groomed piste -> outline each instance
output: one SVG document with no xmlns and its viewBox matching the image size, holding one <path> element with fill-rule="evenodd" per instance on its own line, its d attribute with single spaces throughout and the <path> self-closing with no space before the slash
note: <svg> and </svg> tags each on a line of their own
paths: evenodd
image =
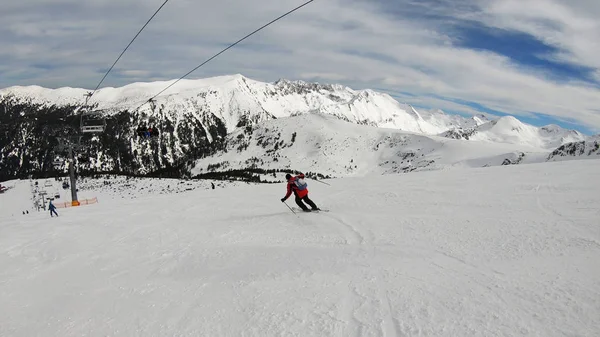
<svg viewBox="0 0 600 337">
<path fill-rule="evenodd" d="M 222 186 L 213 190 L 207 180 L 195 190 L 162 194 L 145 192 L 159 180 L 137 180 L 125 199 L 121 190 L 102 188 L 81 191 L 82 199 L 93 194 L 101 201 L 97 204 L 59 210 L 59 218 L 35 210 L 23 216 L 19 210 L 30 203 L 29 181 L 6 181 L 12 188 L 0 196 L 0 336 L 496 336 L 595 336 L 600 330 L 600 230 L 599 160 L 589 160 L 471 169 L 460 169 L 358 178 L 330 179 L 327 185 L 308 180 L 311 199 L 330 212 L 293 214 L 278 200 L 285 194 L 285 184 Z"/>
</svg>

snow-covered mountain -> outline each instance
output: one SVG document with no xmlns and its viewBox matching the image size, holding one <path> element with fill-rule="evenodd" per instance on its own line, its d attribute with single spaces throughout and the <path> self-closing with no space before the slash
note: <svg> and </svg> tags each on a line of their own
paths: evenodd
<svg viewBox="0 0 600 337">
<path fill-rule="evenodd" d="M 110 114 L 118 111 L 127 110 L 152 117 L 164 113 L 173 121 L 177 115 L 191 115 L 200 120 L 211 114 L 222 120 L 228 131 L 232 131 L 241 124 L 245 125 L 249 122 L 256 123 L 266 120 L 310 112 L 318 112 L 330 114 L 354 123 L 398 129 L 429 134 L 438 134 L 451 128 L 476 126 L 479 119 L 475 119 L 448 115 L 440 111 L 420 113 L 410 105 L 400 103 L 389 95 L 371 90 L 354 90 L 348 87 L 336 84 L 322 84 L 299 81 L 280 80 L 274 83 L 266 83 L 253 80 L 240 75 L 234 75 L 195 80 L 182 80 L 155 99 L 154 105 L 145 102 L 174 81 L 144 83 L 135 83 L 118 88 L 103 88 L 95 93 L 90 103 Z M 0 90 L 0 101 L 9 99 L 13 102 L 47 105 L 78 105 L 84 102 L 85 89 L 70 88 L 48 89 L 37 86 L 13 87 Z"/>
<path fill-rule="evenodd" d="M 103 88 L 96 92 L 89 103 L 95 108 L 104 111 L 108 119 L 108 128 L 104 134 L 92 140 L 79 164 L 88 171 L 145 174 L 167 169 L 177 171 L 184 164 L 219 150 L 226 136 L 249 127 L 256 127 L 267 121 L 305 114 L 324 114 L 355 124 L 389 130 L 393 129 L 425 136 L 441 135 L 447 138 L 480 141 L 472 145 L 480 149 L 489 145 L 493 154 L 498 148 L 522 151 L 550 151 L 566 143 L 586 140 L 580 133 L 555 126 L 540 128 L 525 124 L 510 116 L 491 121 L 483 116 L 464 117 L 446 114 L 440 110 L 420 111 L 409 105 L 400 103 L 389 95 L 371 90 L 356 90 L 337 84 L 324 84 L 282 80 L 272 83 L 259 82 L 240 75 L 234 75 L 195 80 L 182 80 L 151 102 L 147 101 L 174 81 L 135 83 L 118 88 Z M 87 90 L 75 88 L 48 89 L 37 86 L 13 87 L 0 90 L 0 126 L 9 125 L 0 135 L 0 175 L 14 176 L 36 172 L 45 172 L 57 155 L 49 139 L 53 134 L 46 131 L 49 121 L 63 120 L 68 115 L 76 114 L 84 101 Z M 157 140 L 148 142 L 136 136 L 136 129 L 151 125 L 161 131 Z M 307 136 L 310 129 L 288 126 L 300 136 Z M 361 129 L 347 132 L 378 133 L 373 130 Z M 461 156 L 443 159 L 449 162 L 459 161 Z M 338 148 L 344 144 L 332 144 L 332 148 Z"/>
<path fill-rule="evenodd" d="M 444 169 L 452 167 L 474 167 L 495 166 L 520 163 L 543 162 L 548 153 L 537 148 L 524 145 L 459 140 L 389 129 L 358 125 L 341 120 L 326 114 L 306 114 L 264 122 L 258 126 L 239 129 L 227 136 L 225 150 L 197 161 L 195 167 L 192 171 L 193 175 L 206 175 L 212 172 L 223 172 L 229 170 L 252 169 L 294 170 L 338 177 Z"/>
<path fill-rule="evenodd" d="M 555 125 L 539 128 L 525 124 L 513 117 L 504 117 L 491 121 L 482 115 L 467 118 L 457 115 L 449 115 L 440 110 L 428 111 L 417 111 L 414 107 L 399 102 L 389 95 L 371 90 L 355 90 L 339 84 L 323 84 L 281 79 L 274 83 L 259 82 L 238 74 L 195 80 L 182 80 L 159 96 L 153 104 L 145 102 L 174 81 L 161 81 L 146 83 L 135 83 L 117 88 L 104 88 L 97 91 L 89 103 L 109 114 L 125 110 L 148 119 L 155 117 L 167 118 L 177 125 L 179 117 L 203 120 L 212 115 L 222 121 L 229 133 L 237 127 L 266 120 L 311 112 L 326 113 L 354 123 L 433 135 L 449 132 L 448 136 L 455 139 L 457 134 L 470 134 L 465 138 L 527 145 L 544 148 L 555 148 L 565 143 L 584 140 L 584 136 L 576 131 L 566 130 Z M 8 101 L 13 104 L 26 103 L 41 105 L 76 106 L 84 102 L 85 89 L 71 88 L 48 89 L 37 86 L 16 86 L 0 90 L 0 101 Z"/>
<path fill-rule="evenodd" d="M 575 130 L 568 130 L 556 125 L 549 125 L 541 127 L 537 127 L 521 122 L 517 118 L 510 116 L 505 116 L 494 120 L 486 122 L 471 128 L 455 128 L 442 133 L 442 136 L 450 138 L 516 144 L 526 145 L 542 149 L 551 150 L 568 143 L 583 141 L 589 138 Z"/>
<path fill-rule="evenodd" d="M 595 140 L 576 142 L 565 144 L 559 147 L 552 152 L 548 157 L 548 161 L 560 161 L 572 159 L 600 159 L 600 138 Z"/>
</svg>

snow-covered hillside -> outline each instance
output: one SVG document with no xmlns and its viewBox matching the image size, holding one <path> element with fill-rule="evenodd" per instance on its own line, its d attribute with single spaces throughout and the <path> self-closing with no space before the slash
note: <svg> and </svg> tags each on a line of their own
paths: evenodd
<svg viewBox="0 0 600 337">
<path fill-rule="evenodd" d="M 391 127 L 404 130 L 432 134 L 438 134 L 452 127 L 467 127 L 473 125 L 473 119 L 456 116 L 449 117 L 442 113 L 428 113 L 425 120 L 413 107 L 400 103 L 387 94 L 380 93 L 370 90 L 355 90 L 341 85 L 310 83 L 299 81 L 280 80 L 275 83 L 266 83 L 253 80 L 240 75 L 233 75 L 195 80 L 182 80 L 157 98 L 154 105 L 148 104 L 142 106 L 139 112 L 154 116 L 158 111 L 169 114 L 195 114 L 201 116 L 211 113 L 222 120 L 229 131 L 242 124 L 289 116 L 295 114 L 313 112 L 327 113 L 355 123 L 384 127 Z M 119 88 L 104 88 L 96 92 L 91 102 L 106 111 L 134 110 L 174 81 L 161 81 L 149 83 L 135 83 Z M 32 86 L 30 87 L 13 87 L 0 90 L 0 101 L 6 96 L 15 101 L 23 101 L 35 104 L 47 104 L 68 105 L 81 104 L 86 93 L 85 89 L 63 88 L 55 90 Z"/>
<path fill-rule="evenodd" d="M 196 175 L 213 171 L 223 171 L 231 169 L 257 168 L 268 169 L 289 169 L 335 176 L 361 176 L 371 174 L 383 174 L 462 167 L 498 166 L 504 164 L 542 162 L 549 152 L 523 145 L 458 140 L 388 129 L 357 125 L 342 121 L 332 116 L 321 114 L 306 114 L 265 122 L 253 128 L 240 129 L 228 136 L 227 151 L 198 160 L 192 174 Z"/>
<path fill-rule="evenodd" d="M 13 215 L 8 211 L 29 203 L 29 181 L 11 182 L 16 187 L 0 196 L 0 336 L 258 336 L 320 336 L 596 336 L 600 328 L 600 286 L 598 217 L 600 210 L 599 160 L 591 160 L 479 169 L 471 169 L 327 180 L 332 186 L 310 183 L 310 197 L 329 213 L 293 215 L 279 200 L 285 193 L 285 184 L 204 189 L 169 195 L 145 194 L 131 201 L 97 190 L 98 204 L 59 210 L 60 217 L 51 218 L 47 212 Z"/>
<path fill-rule="evenodd" d="M 560 161 L 574 159 L 600 159 L 600 139 L 597 140 L 577 142 L 566 144 L 561 146 L 555 150 L 548 156 L 548 160 L 553 161 Z"/>
<path fill-rule="evenodd" d="M 147 83 L 135 83 L 118 88 L 103 88 L 96 92 L 90 103 L 109 112 L 128 110 L 145 118 L 168 116 L 176 126 L 181 116 L 205 121 L 211 115 L 222 121 L 230 133 L 237 127 L 292 115 L 313 112 L 330 114 L 350 122 L 433 135 L 456 129 L 478 129 L 475 139 L 505 142 L 520 142 L 524 145 L 547 148 L 555 148 L 567 142 L 584 140 L 581 134 L 555 126 L 550 126 L 543 130 L 521 123 L 513 117 L 491 121 L 480 115 L 467 118 L 457 115 L 449 115 L 439 110 L 418 112 L 414 107 L 399 102 L 389 95 L 371 90 L 355 90 L 339 84 L 323 84 L 300 81 L 280 80 L 274 83 L 267 83 L 249 79 L 239 74 L 194 80 L 182 80 L 158 97 L 153 104 L 143 104 L 174 81 L 162 81 Z M 0 101 L 7 99 L 17 102 L 27 102 L 35 104 L 77 105 L 83 103 L 86 90 L 73 88 L 48 89 L 37 86 L 13 87 L 0 90 Z M 140 111 L 134 110 L 141 106 Z"/>
<path fill-rule="evenodd" d="M 464 139 L 513 144 L 525 145 L 542 149 L 552 150 L 564 144 L 586 140 L 589 138 L 575 130 L 568 130 L 555 125 L 549 125 L 542 127 L 537 127 L 523 123 L 514 117 L 510 116 L 505 116 L 498 119 L 487 122 L 476 126 L 472 128 L 457 128 L 444 132 L 441 136 L 457 139 Z"/>
<path fill-rule="evenodd" d="M 293 147 L 302 154 L 281 152 L 293 160 L 284 167 L 312 165 L 328 175 L 342 175 L 381 172 L 385 173 L 446 167 L 450 165 L 491 166 L 506 163 L 540 161 L 524 154 L 538 152 L 550 152 L 565 144 L 589 140 L 583 134 L 553 125 L 541 128 L 525 124 L 513 117 L 503 117 L 492 121 L 480 115 L 469 118 L 446 114 L 440 110 L 420 111 L 411 106 L 398 102 L 389 95 L 369 90 L 356 90 L 337 84 L 323 84 L 284 80 L 273 83 L 258 82 L 240 75 L 234 75 L 195 80 L 182 80 L 151 103 L 145 102 L 174 81 L 135 83 L 119 88 L 103 88 L 96 93 L 90 102 L 109 116 L 105 132 L 98 137 L 88 137 L 78 162 L 81 169 L 90 173 L 114 173 L 146 175 L 162 172 L 174 177 L 187 177 L 186 166 L 198 159 L 214 153 L 223 147 L 222 140 L 229 135 L 241 138 L 248 128 L 265 129 L 261 124 L 285 118 L 300 125 L 285 127 L 284 134 L 296 133 L 303 140 L 304 148 Z M 33 86 L 29 87 L 13 87 L 0 90 L 0 126 L 9 123 L 0 136 L 0 180 L 32 174 L 49 174 L 54 159 L 64 159 L 66 154 L 56 150 L 58 142 L 55 136 L 71 133 L 73 126 L 68 127 L 61 121 L 72 120 L 84 99 L 85 89 L 63 88 L 53 90 Z M 264 169 L 282 167 L 281 162 L 271 165 L 281 151 L 272 148 L 266 161 L 262 152 L 250 149 L 234 159 L 240 163 L 232 167 L 246 167 L 265 162 Z M 288 117 L 323 114 L 357 125 L 373 127 L 350 129 L 349 124 L 339 123 L 320 130 L 316 120 L 293 120 Z M 149 141 L 136 132 L 150 128 L 158 130 L 158 137 Z M 453 139 L 467 139 L 474 144 L 442 141 L 433 135 Z M 376 143 L 383 144 L 392 150 L 370 151 Z M 223 158 L 230 162 L 231 154 L 218 153 L 211 158 Z M 331 151 L 344 151 L 340 156 L 321 151 L 325 145 Z M 217 162 L 208 159 L 201 161 L 200 169 Z M 390 130 L 410 132 L 412 136 L 399 136 Z M 349 135 L 357 132 L 366 135 L 361 139 Z M 246 140 L 236 138 L 238 146 Z M 337 132 L 348 136 L 332 137 Z M 315 135 L 312 129 L 323 131 Z"/>
</svg>

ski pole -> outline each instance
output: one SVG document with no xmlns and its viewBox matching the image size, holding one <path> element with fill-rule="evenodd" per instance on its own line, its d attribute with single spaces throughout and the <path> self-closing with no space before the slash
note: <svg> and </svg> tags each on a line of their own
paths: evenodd
<svg viewBox="0 0 600 337">
<path fill-rule="evenodd" d="M 283 203 L 289 208 L 292 213 L 296 214 L 296 212 L 288 205 L 287 204 L 285 201 Z"/>
<path fill-rule="evenodd" d="M 329 186 L 332 186 L 328 183 L 326 183 L 316 179 L 311 179 L 313 180 Z"/>
</svg>

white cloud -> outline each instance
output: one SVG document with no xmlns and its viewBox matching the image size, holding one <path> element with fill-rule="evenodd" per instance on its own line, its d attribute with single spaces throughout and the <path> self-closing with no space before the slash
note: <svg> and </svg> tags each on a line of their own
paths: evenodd
<svg viewBox="0 0 600 337">
<path fill-rule="evenodd" d="M 525 116 L 537 111 L 561 118 L 571 118 L 592 127 L 600 127 L 600 89 L 582 82 L 555 82 L 543 73 L 515 65 L 510 59 L 492 53 L 459 48 L 452 44 L 454 37 L 446 30 L 447 20 L 429 20 L 417 14 L 442 15 L 459 20 L 474 19 L 496 27 L 523 31 L 561 49 L 562 53 L 548 56 L 596 69 L 595 77 L 600 78 L 600 70 L 598 21 L 593 16 L 598 7 L 595 1 L 560 2 L 551 0 L 437 1 L 435 8 L 423 1 L 407 1 L 401 6 L 411 6 L 413 12 L 396 15 L 381 10 L 382 1 L 330 0 L 317 1 L 250 38 L 192 74 L 189 78 L 238 73 L 260 80 L 271 81 L 281 78 L 316 80 L 320 82 L 340 82 L 355 88 L 381 88 L 390 92 L 410 92 L 417 95 L 410 100 L 423 106 L 466 112 L 478 111 L 446 100 L 434 99 L 432 95 L 456 100 L 473 101 L 492 109 Z M 59 6 L 50 1 L 33 0 L 25 2 L 12 2 L 0 15 L 0 21 L 8 23 L 0 31 L 0 44 L 9 48 L 0 48 L 0 63 L 9 64 L 14 71 L 8 76 L 0 76 L 0 86 L 23 84 L 94 87 L 127 43 L 163 1 L 130 0 L 126 4 L 105 0 L 85 1 L 61 0 Z M 108 76 L 104 85 L 114 86 L 126 84 L 130 80 L 170 79 L 179 77 L 242 36 L 302 2 L 289 0 L 237 0 L 207 1 L 178 0 L 167 4 L 126 53 L 118 65 L 119 71 Z M 44 71 L 43 76 L 36 76 L 34 64 L 55 64 L 57 68 Z"/>
<path fill-rule="evenodd" d="M 124 76 L 136 77 L 149 76 L 151 75 L 151 71 L 147 70 L 119 70 L 118 73 Z"/>
<path fill-rule="evenodd" d="M 495 116 L 495 115 L 461 104 L 454 102 L 434 97 L 425 97 L 396 94 L 397 100 L 403 103 L 409 104 L 422 110 L 441 110 L 446 112 L 450 111 L 466 115 L 477 115 L 482 114 L 488 116 Z"/>
<path fill-rule="evenodd" d="M 595 68 L 600 68 L 600 23 L 600 1 L 592 0 L 495 0 L 490 2 L 484 8 L 485 15 L 483 19 L 485 23 L 492 26 L 520 31 L 534 36 L 545 43 L 561 50 L 554 56 L 558 59 L 579 65 Z"/>
</svg>

